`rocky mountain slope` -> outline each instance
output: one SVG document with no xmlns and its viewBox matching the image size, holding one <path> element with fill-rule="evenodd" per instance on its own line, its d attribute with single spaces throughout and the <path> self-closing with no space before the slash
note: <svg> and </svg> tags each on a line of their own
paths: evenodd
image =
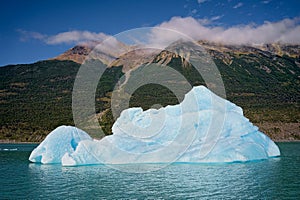
<svg viewBox="0 0 300 200">
<path fill-rule="evenodd" d="M 225 45 L 220 43 L 216 43 L 205 41 L 198 41 L 198 44 L 204 48 L 213 58 L 222 60 L 226 64 L 230 64 L 235 56 L 247 55 L 254 54 L 252 55 L 258 54 L 263 55 L 270 58 L 276 59 L 276 55 L 280 57 L 285 56 L 296 59 L 296 64 L 300 66 L 299 60 L 300 54 L 300 45 L 283 44 L 277 43 L 272 44 L 252 45 Z M 188 49 L 184 49 L 184 46 L 181 45 L 182 41 L 176 41 L 169 46 L 165 49 L 175 51 L 179 47 L 177 55 L 166 55 L 166 51 L 162 51 L 155 49 L 144 49 L 141 45 L 141 49 L 129 51 L 133 48 L 122 43 L 114 45 L 114 48 L 128 49 L 129 53 L 125 54 L 120 57 L 116 57 L 116 53 L 109 52 L 109 48 L 105 48 L 105 52 L 100 52 L 103 54 L 98 57 L 103 63 L 107 63 L 109 61 L 113 61 L 112 65 L 115 66 L 125 65 L 131 68 L 136 67 L 144 63 L 156 62 L 160 59 L 165 61 L 160 61 L 161 63 L 168 64 L 173 57 L 182 56 L 183 53 L 188 53 Z M 76 45 L 76 46 L 68 50 L 62 54 L 52 59 L 55 60 L 70 60 L 80 64 L 82 64 L 87 57 L 91 52 L 99 43 L 95 42 L 93 43 Z M 188 57 L 187 54 L 183 56 Z"/>
</svg>

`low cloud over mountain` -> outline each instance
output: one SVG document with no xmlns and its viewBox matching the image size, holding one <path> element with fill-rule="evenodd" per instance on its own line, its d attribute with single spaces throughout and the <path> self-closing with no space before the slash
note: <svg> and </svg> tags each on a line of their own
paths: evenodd
<svg viewBox="0 0 300 200">
<path fill-rule="evenodd" d="M 264 23 L 260 25 L 250 24 L 227 27 L 217 26 L 211 26 L 210 23 L 205 20 L 205 24 L 202 19 L 196 19 L 192 17 L 174 17 L 169 20 L 155 26 L 151 34 L 148 35 L 150 43 L 157 44 L 161 46 L 165 46 L 178 39 L 178 33 L 170 34 L 166 35 L 161 29 L 154 29 L 157 28 L 161 28 L 170 29 L 188 36 L 196 40 L 204 40 L 223 43 L 226 44 L 253 44 L 274 43 L 278 42 L 283 43 L 296 44 L 300 44 L 300 18 L 295 18 L 291 19 L 287 18 L 280 21 L 274 22 L 265 21 Z M 77 43 L 91 41 L 101 41 L 107 38 L 107 34 L 87 31 L 81 31 L 77 30 L 59 33 L 54 35 L 46 35 L 41 33 L 18 30 L 21 34 L 21 39 L 24 40 L 35 39 L 40 40 L 49 45 L 56 45 L 66 43 Z"/>
</svg>

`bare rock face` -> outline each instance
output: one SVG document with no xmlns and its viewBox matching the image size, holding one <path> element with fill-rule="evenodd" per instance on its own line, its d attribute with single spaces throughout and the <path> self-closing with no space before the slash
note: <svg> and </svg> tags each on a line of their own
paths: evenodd
<svg viewBox="0 0 300 200">
<path fill-rule="evenodd" d="M 92 50 L 92 48 L 86 45 L 78 45 L 68 50 L 62 54 L 54 58 L 54 59 L 59 60 L 70 60 L 80 64 L 83 63 L 86 57 Z"/>
<path fill-rule="evenodd" d="M 124 73 L 141 65 L 147 63 L 152 63 L 153 59 L 160 53 L 160 50 L 148 48 L 136 48 L 136 46 L 128 46 L 122 43 L 116 41 L 112 48 L 108 47 L 104 47 L 97 48 L 97 42 L 92 45 L 81 44 L 74 47 L 68 50 L 62 54 L 52 59 L 59 60 L 70 60 L 80 64 L 84 62 L 87 57 L 100 60 L 109 67 L 116 66 L 123 66 L 123 71 Z M 120 57 L 118 53 L 123 51 L 128 53 L 123 54 L 122 53 Z"/>
</svg>

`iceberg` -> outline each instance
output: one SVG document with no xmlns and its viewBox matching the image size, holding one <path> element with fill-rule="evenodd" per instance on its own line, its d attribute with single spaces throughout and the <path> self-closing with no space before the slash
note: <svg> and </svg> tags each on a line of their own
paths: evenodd
<svg viewBox="0 0 300 200">
<path fill-rule="evenodd" d="M 105 137 L 100 140 L 93 139 L 85 132 L 77 128 L 69 126 L 61 126 L 52 131 L 38 147 L 34 149 L 29 158 L 30 162 L 36 162 L 46 164 L 55 163 L 59 163 L 64 166 L 71 166 L 97 164 L 106 164 L 110 165 L 119 164 L 144 163 L 171 163 L 175 162 L 184 163 L 209 163 L 242 162 L 265 159 L 272 157 L 280 156 L 280 152 L 277 146 L 271 139 L 261 132 L 243 114 L 242 108 L 218 96 L 202 85 L 193 88 L 190 92 L 186 94 L 184 100 L 178 105 L 171 105 L 157 109 L 151 109 L 144 111 L 140 108 L 130 108 L 123 111 L 112 127 L 113 134 Z"/>
<path fill-rule="evenodd" d="M 50 133 L 42 143 L 33 150 L 29 158 L 30 161 L 35 162 L 47 164 L 48 163 L 61 163 L 61 160 L 65 153 L 74 153 L 77 147 L 79 142 L 85 140 L 92 140 L 92 138 L 85 132 L 75 127 L 69 126 L 62 126 L 58 127 Z"/>
</svg>

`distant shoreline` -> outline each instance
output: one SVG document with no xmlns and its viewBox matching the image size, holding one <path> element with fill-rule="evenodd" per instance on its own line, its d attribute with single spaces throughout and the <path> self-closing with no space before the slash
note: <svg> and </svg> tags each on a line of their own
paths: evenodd
<svg viewBox="0 0 300 200">
<path fill-rule="evenodd" d="M 0 140 L 0 144 L 39 144 L 42 142 L 26 142 L 12 141 L 2 140 L 4 141 Z"/>
<path fill-rule="evenodd" d="M 0 144 L 39 144 L 42 142 L 22 142 L 14 141 L 0 140 Z M 300 142 L 300 140 L 272 140 L 277 143 L 278 142 Z"/>
<path fill-rule="evenodd" d="M 272 140 L 275 142 L 300 142 L 300 140 Z"/>
</svg>

